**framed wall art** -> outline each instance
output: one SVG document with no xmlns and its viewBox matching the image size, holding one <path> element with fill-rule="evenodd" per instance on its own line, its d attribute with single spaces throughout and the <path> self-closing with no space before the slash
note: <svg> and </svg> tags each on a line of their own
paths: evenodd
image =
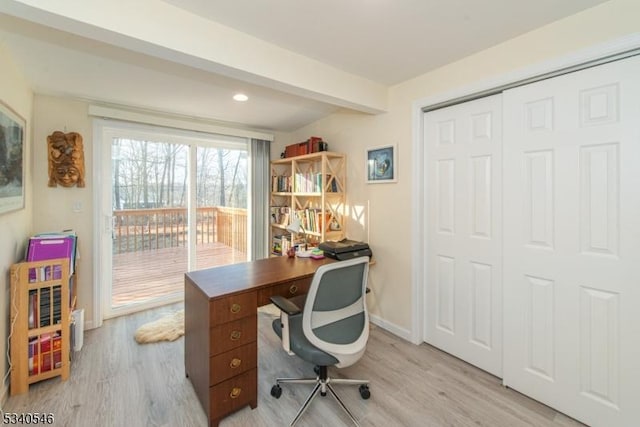
<svg viewBox="0 0 640 427">
<path fill-rule="evenodd" d="M 389 145 L 372 148 L 366 150 L 366 182 L 370 184 L 377 183 L 390 183 L 397 182 L 397 149 L 396 145 Z"/>
<path fill-rule="evenodd" d="M 24 167 L 25 137 L 26 121 L 11 108 L 0 100 L 0 214 L 7 212 L 24 208 L 25 191 L 24 184 Z"/>
</svg>

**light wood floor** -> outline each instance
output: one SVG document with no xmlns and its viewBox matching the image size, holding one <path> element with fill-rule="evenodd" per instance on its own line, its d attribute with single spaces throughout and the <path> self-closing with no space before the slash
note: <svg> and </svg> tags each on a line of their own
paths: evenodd
<svg viewBox="0 0 640 427">
<path fill-rule="evenodd" d="M 84 347 L 74 360 L 70 379 L 64 382 L 56 378 L 32 385 L 28 394 L 10 397 L 2 409 L 7 412 L 54 412 L 56 426 L 133 426 L 207 426 L 205 415 L 184 372 L 184 337 L 174 342 L 139 345 L 132 338 L 138 326 L 182 307 L 178 304 L 106 321 L 103 327 L 85 332 Z M 474 426 L 501 427 L 536 426 L 582 426 L 575 421 L 512 390 L 502 387 L 498 379 L 426 344 L 415 346 L 373 325 L 366 355 L 354 366 L 341 370 L 329 369 L 332 376 L 371 379 L 371 397 L 368 401 L 361 400 L 357 388 L 341 386 L 336 390 L 363 426 L 395 427 L 400 426 Z M 272 317 L 268 314 L 259 313 L 259 400 L 257 409 L 244 408 L 222 421 L 221 427 L 287 426 L 312 388 L 303 385 L 283 386 L 282 396 L 278 401 L 270 396 L 270 389 L 277 376 L 309 376 L 312 372 L 312 366 L 284 353 L 270 325 Z M 350 426 L 350 421 L 329 395 L 325 398 L 317 397 L 298 425 L 303 426 Z"/>
</svg>

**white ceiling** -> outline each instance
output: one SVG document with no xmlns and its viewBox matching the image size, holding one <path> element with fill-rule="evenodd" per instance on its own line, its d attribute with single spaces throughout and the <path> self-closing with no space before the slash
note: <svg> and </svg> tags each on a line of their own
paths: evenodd
<svg viewBox="0 0 640 427">
<path fill-rule="evenodd" d="M 278 47 L 384 86 L 394 85 L 564 17 L 604 2 L 600 0 L 327 0 L 313 2 L 300 0 L 161 0 L 167 4 L 262 40 Z M 233 123 L 264 130 L 291 131 L 329 114 L 346 105 L 331 101 L 332 96 L 310 95 L 287 90 L 288 81 L 274 82 L 219 74 L 183 61 L 141 52 L 111 39 L 69 33 L 66 28 L 40 16 L 37 9 L 23 7 L 27 0 L 3 0 L 8 7 L 0 8 L 0 44 L 6 47 L 19 68 L 37 93 L 59 95 Z M 230 97 L 237 91 L 247 92 L 251 99 L 245 103 L 233 102 Z M 179 30 L 188 37 L 190 31 L 187 27 Z"/>
</svg>

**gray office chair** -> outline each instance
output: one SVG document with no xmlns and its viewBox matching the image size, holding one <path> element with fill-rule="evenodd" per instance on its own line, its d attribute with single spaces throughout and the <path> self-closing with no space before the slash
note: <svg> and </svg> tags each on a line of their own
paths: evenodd
<svg viewBox="0 0 640 427">
<path fill-rule="evenodd" d="M 320 266 L 315 273 L 306 298 L 288 299 L 278 296 L 272 297 L 271 301 L 281 310 L 281 318 L 273 320 L 273 329 L 282 340 L 283 347 L 289 354 L 293 354 L 315 365 L 316 378 L 278 378 L 271 390 L 271 395 L 278 399 L 282 392 L 280 384 L 285 383 L 317 384 L 291 423 L 291 427 L 298 421 L 318 392 L 323 396 L 329 391 L 357 426 L 357 420 L 334 391 L 332 385 L 337 384 L 359 385 L 359 391 L 363 399 L 370 398 L 369 380 L 333 379 L 328 377 L 327 368 L 333 366 L 340 368 L 350 366 L 359 360 L 364 354 L 369 334 L 369 321 L 365 298 L 367 286 L 369 257 L 361 257 Z"/>
</svg>

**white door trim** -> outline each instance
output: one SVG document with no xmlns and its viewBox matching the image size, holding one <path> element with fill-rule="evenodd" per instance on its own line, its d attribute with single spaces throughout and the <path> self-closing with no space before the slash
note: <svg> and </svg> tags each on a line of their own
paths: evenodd
<svg viewBox="0 0 640 427">
<path fill-rule="evenodd" d="M 424 281 L 427 276 L 425 259 L 427 252 L 427 240 L 423 219 L 426 213 L 425 196 L 427 175 L 422 168 L 425 153 L 424 140 L 423 110 L 441 103 L 491 90 L 495 88 L 567 68 L 573 67 L 613 55 L 640 48 L 640 32 L 583 49 L 546 61 L 505 73 L 497 77 L 480 81 L 436 95 L 431 96 L 414 101 L 412 109 L 412 170 L 412 228 L 413 232 L 412 245 L 412 317 L 411 340 L 415 345 L 424 341 L 425 321 L 424 310 L 426 306 L 425 302 Z"/>
<path fill-rule="evenodd" d="M 103 218 L 102 211 L 99 207 L 102 205 L 102 192 L 93 190 L 93 214 L 94 218 L 93 227 L 93 251 L 94 257 L 92 261 L 93 265 L 92 291 L 93 295 L 92 308 L 93 317 L 90 321 L 92 325 L 88 325 L 89 321 L 87 321 L 85 327 L 89 329 L 101 327 L 103 322 L 102 298 L 101 287 L 98 283 L 101 283 L 103 270 L 101 261 L 103 250 L 101 246 L 102 242 L 101 234 L 103 229 L 107 224 Z M 102 128 L 105 124 L 104 119 L 97 119 L 93 121 L 93 139 L 94 143 L 93 154 L 93 183 L 97 183 L 96 187 L 101 185 L 103 169 L 102 162 Z"/>
</svg>

